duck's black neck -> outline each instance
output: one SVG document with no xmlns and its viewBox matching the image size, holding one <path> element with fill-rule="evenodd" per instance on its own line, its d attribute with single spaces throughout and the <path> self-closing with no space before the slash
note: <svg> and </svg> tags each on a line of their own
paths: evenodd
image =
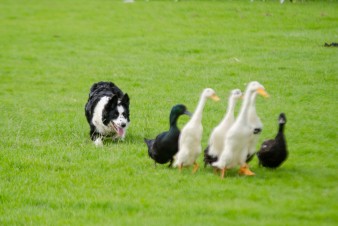
<svg viewBox="0 0 338 226">
<path fill-rule="evenodd" d="M 171 114 L 170 117 L 170 128 L 177 128 L 177 122 L 179 115 L 175 114 Z"/>
<path fill-rule="evenodd" d="M 280 123 L 279 125 L 278 134 L 277 132 L 277 137 L 280 136 L 285 136 L 283 135 L 284 131 L 284 128 L 285 124 L 284 123 Z"/>
<path fill-rule="evenodd" d="M 284 123 L 280 123 L 279 126 L 279 132 L 283 132 L 284 130 L 284 126 L 285 124 Z"/>
</svg>

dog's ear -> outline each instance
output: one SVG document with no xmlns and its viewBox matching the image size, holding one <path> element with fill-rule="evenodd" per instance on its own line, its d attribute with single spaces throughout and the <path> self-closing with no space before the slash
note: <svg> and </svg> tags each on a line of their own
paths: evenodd
<svg viewBox="0 0 338 226">
<path fill-rule="evenodd" d="M 129 97 L 127 93 L 125 93 L 122 98 L 121 100 L 121 104 L 124 105 L 129 106 L 130 101 Z"/>
<path fill-rule="evenodd" d="M 110 98 L 112 99 L 110 99 L 105 107 L 107 110 L 114 108 L 116 108 L 116 107 L 118 103 L 118 99 L 117 95 L 115 95 Z"/>
<path fill-rule="evenodd" d="M 99 83 L 94 83 L 90 89 L 90 93 L 94 92 L 97 88 L 98 84 Z"/>
<path fill-rule="evenodd" d="M 109 114 L 110 113 L 112 108 L 116 108 L 118 102 L 118 98 L 115 94 L 114 96 L 112 96 L 110 100 L 108 102 L 104 108 L 102 112 L 102 119 L 104 124 L 106 125 L 110 122 L 107 120 L 106 119 L 108 118 Z"/>
<path fill-rule="evenodd" d="M 110 109 L 115 108 L 117 105 L 118 101 L 118 97 L 115 95 L 113 96 L 112 96 L 110 100 L 108 102 L 104 108 L 103 112 L 105 112 L 102 114 L 108 114 L 110 111 Z"/>
</svg>

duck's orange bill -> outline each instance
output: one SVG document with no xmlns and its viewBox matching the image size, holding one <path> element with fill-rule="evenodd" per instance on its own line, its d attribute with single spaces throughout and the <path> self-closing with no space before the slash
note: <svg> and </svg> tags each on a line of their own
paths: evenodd
<svg viewBox="0 0 338 226">
<path fill-rule="evenodd" d="M 211 99 L 215 101 L 219 101 L 221 99 L 215 94 L 214 93 L 211 97 Z"/>
<path fill-rule="evenodd" d="M 269 97 L 269 94 L 262 88 L 258 88 L 257 90 L 257 94 L 258 93 L 264 97 Z"/>
</svg>

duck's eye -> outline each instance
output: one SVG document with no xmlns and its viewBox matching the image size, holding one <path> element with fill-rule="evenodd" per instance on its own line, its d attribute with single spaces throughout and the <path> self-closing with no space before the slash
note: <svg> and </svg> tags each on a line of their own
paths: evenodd
<svg viewBox="0 0 338 226">
<path fill-rule="evenodd" d="M 257 134 L 261 133 L 262 129 L 260 128 L 255 128 L 253 133 L 256 134 Z"/>
</svg>

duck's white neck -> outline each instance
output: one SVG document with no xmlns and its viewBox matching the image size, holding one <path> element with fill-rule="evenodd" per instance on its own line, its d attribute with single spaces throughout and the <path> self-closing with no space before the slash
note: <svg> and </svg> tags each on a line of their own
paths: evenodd
<svg viewBox="0 0 338 226">
<path fill-rule="evenodd" d="M 250 115 L 255 115 L 257 114 L 256 111 L 255 103 L 257 95 L 257 93 L 255 92 L 251 95 L 250 102 L 250 108 L 249 106 Z"/>
<path fill-rule="evenodd" d="M 202 94 L 200 98 L 199 102 L 191 119 L 191 121 L 196 121 L 201 122 L 202 118 L 202 112 L 204 107 L 207 100 L 207 97 L 206 97 Z"/>
<path fill-rule="evenodd" d="M 228 105 L 227 114 L 234 116 L 234 112 L 236 103 L 237 100 L 235 98 L 231 97 L 229 99 Z"/>
<path fill-rule="evenodd" d="M 245 121 L 248 119 L 248 112 L 249 108 L 252 98 L 251 98 L 254 93 L 254 91 L 248 90 L 245 93 L 244 97 L 244 101 L 243 102 L 238 116 L 238 120 Z"/>
<path fill-rule="evenodd" d="M 230 96 L 228 101 L 228 105 L 226 113 L 221 123 L 221 125 L 227 123 L 227 120 L 231 118 L 233 119 L 235 118 L 234 113 L 236 102 L 237 100 L 231 96 Z"/>
</svg>

